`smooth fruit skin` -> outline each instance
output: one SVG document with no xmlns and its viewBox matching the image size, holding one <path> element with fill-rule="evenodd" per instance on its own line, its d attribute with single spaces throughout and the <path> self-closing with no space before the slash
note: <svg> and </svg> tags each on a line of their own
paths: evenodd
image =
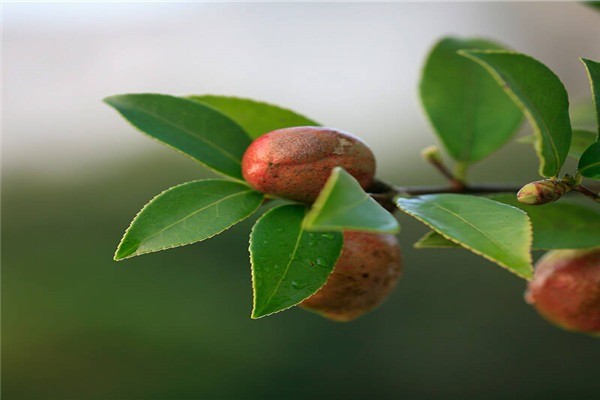
<svg viewBox="0 0 600 400">
<path fill-rule="evenodd" d="M 526 301 L 533 305 L 541 315 L 550 321 L 566 329 L 598 335 L 600 334 L 600 249 L 592 250 L 562 250 L 550 251 L 538 261 L 533 279 L 529 284 L 526 294 Z"/>
<path fill-rule="evenodd" d="M 296 127 L 276 130 L 263 135 L 253 142 L 246 151 L 242 160 L 242 172 L 245 180 L 255 189 L 261 192 L 306 203 L 313 203 L 335 167 L 340 166 L 356 178 L 363 188 L 367 188 L 374 180 L 376 165 L 373 153 L 363 142 L 354 136 L 336 129 L 320 127 Z"/>
<path fill-rule="evenodd" d="M 402 257 L 397 238 L 393 235 L 356 232 L 344 232 L 344 244 L 342 253 L 326 283 L 318 292 L 301 303 L 301 307 L 318 313 L 325 317 L 337 321 L 351 321 L 380 305 L 388 296 L 394 288 L 402 273 Z"/>
</svg>

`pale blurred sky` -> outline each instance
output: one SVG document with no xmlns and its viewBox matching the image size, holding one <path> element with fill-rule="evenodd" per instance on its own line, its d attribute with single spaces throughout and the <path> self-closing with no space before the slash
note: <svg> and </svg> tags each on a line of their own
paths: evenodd
<svg viewBox="0 0 600 400">
<path fill-rule="evenodd" d="M 68 170 L 98 166 L 109 160 L 118 161 L 159 146 L 132 129 L 100 100 L 107 95 L 131 92 L 159 92 L 177 95 L 211 93 L 255 98 L 287 106 L 326 124 L 350 131 L 366 139 L 381 160 L 404 155 L 435 141 L 418 102 L 417 89 L 421 66 L 431 45 L 444 34 L 490 37 L 546 62 L 563 80 L 570 92 L 572 102 L 589 96 L 589 86 L 578 56 L 600 59 L 600 13 L 576 3 L 420 3 L 370 4 L 362 3 L 198 3 L 3 4 L 3 170 L 35 169 L 60 174 Z"/>
</svg>

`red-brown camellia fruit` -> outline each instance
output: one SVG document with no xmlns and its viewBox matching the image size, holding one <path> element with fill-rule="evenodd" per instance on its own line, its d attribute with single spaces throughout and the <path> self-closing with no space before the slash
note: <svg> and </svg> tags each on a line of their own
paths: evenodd
<svg viewBox="0 0 600 400">
<path fill-rule="evenodd" d="M 526 300 L 535 307 L 542 316 L 565 329 L 600 335 L 600 249 L 592 250 L 562 250 L 550 251 L 537 262 L 533 280 L 529 284 L 526 294 Z"/>
<path fill-rule="evenodd" d="M 402 258 L 397 238 L 393 235 L 356 232 L 345 232 L 342 253 L 326 283 L 319 291 L 301 303 L 301 307 L 318 313 L 325 317 L 337 321 L 351 321 L 378 306 L 386 299 L 393 289 L 401 275 L 402 267 Z"/>
<path fill-rule="evenodd" d="M 243 156 L 242 169 L 244 179 L 255 189 L 261 192 L 311 204 L 316 198 L 328 179 L 334 167 L 339 166 L 355 177 L 364 189 L 373 183 L 376 168 L 374 155 L 366 145 L 356 137 L 344 132 L 330 128 L 308 126 L 279 129 L 261 136 L 250 145 Z"/>
</svg>

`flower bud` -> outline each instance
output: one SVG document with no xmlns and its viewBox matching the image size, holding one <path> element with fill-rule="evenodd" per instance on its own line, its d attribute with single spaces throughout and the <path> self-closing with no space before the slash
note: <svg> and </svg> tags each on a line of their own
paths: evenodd
<svg viewBox="0 0 600 400">
<path fill-rule="evenodd" d="M 548 179 L 528 183 L 522 187 L 517 194 L 518 201 L 524 204 L 533 205 L 540 205 L 552 202 L 557 200 L 571 189 L 565 182 Z"/>
<path fill-rule="evenodd" d="M 421 151 L 421 155 L 423 159 L 429 162 L 434 162 L 441 163 L 442 161 L 441 155 L 440 151 L 438 147 L 433 145 L 425 148 Z"/>
</svg>

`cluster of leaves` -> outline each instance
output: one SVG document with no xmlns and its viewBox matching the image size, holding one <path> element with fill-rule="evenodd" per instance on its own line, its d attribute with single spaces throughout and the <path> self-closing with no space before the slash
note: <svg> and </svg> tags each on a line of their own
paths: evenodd
<svg viewBox="0 0 600 400">
<path fill-rule="evenodd" d="M 128 94 L 109 97 L 104 100 L 142 132 L 197 161 L 226 178 L 193 181 L 170 188 L 152 199 L 132 221 L 116 251 L 116 260 L 193 243 L 215 236 L 253 214 L 271 199 L 251 188 L 242 178 L 241 159 L 251 141 L 272 130 L 295 126 L 318 126 L 316 122 L 287 109 L 254 100 L 211 95 L 180 97 L 157 94 Z M 579 175 L 600 180 L 600 144 L 597 132 L 572 133 L 569 117 L 567 93 L 559 79 L 544 65 L 530 57 L 506 50 L 498 44 L 486 40 L 445 38 L 435 46 L 426 62 L 420 88 L 422 102 L 440 140 L 461 171 L 492 153 L 514 136 L 525 114 L 533 129 L 531 139 L 540 162 L 540 176 L 556 177 L 569 154 L 579 159 Z M 250 249 L 254 295 L 253 319 L 289 308 L 309 297 L 324 285 L 342 251 L 344 230 L 392 233 L 400 231 L 396 219 L 363 190 L 355 179 L 341 168 L 335 168 L 313 206 L 284 201 L 269 209 L 257 220 L 250 234 Z M 499 195 L 489 198 L 455 194 L 434 194 L 417 197 L 398 197 L 394 200 L 399 209 L 433 229 L 415 245 L 419 248 L 436 247 L 464 247 L 527 279 L 532 276 L 531 249 L 582 248 L 600 245 L 600 213 L 596 210 L 563 201 L 539 208 L 520 205 L 513 195 Z M 599 116 L 600 64 L 583 59 L 589 75 Z"/>
<path fill-rule="evenodd" d="M 524 114 L 534 132 L 523 141 L 533 143 L 539 162 L 539 174 L 545 178 L 557 178 L 568 155 L 578 160 L 577 176 L 600 180 L 600 150 L 599 133 L 580 129 L 572 130 L 567 92 L 560 80 L 546 65 L 526 55 L 507 50 L 497 43 L 486 40 L 445 38 L 434 47 L 427 60 L 420 86 L 421 99 L 434 129 L 450 156 L 456 161 L 459 171 L 463 171 L 501 147 L 516 134 Z M 564 201 L 540 207 L 521 205 L 513 195 L 496 195 L 485 198 L 462 195 L 435 195 L 412 199 L 398 199 L 398 207 L 429 225 L 433 229 L 416 244 L 416 248 L 443 247 L 464 247 L 493 261 L 528 280 L 532 275 L 530 249 L 588 248 L 600 245 L 600 216 L 596 210 Z M 590 60 L 582 59 L 590 80 L 597 116 L 600 121 L 600 64 Z"/>
</svg>

